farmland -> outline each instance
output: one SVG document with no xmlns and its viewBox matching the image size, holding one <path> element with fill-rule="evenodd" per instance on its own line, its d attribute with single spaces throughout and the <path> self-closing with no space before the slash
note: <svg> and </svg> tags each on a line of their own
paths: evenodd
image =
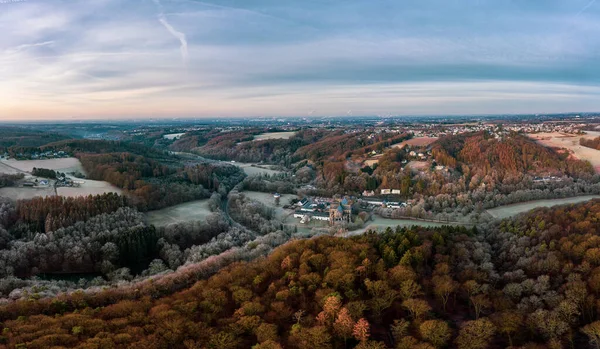
<svg viewBox="0 0 600 349">
<path fill-rule="evenodd" d="M 438 139 L 437 137 L 416 137 L 393 145 L 390 147 L 395 148 L 401 148 L 401 149 L 408 145 L 411 146 L 418 146 L 418 147 L 430 145 Z"/>
<path fill-rule="evenodd" d="M 80 181 L 84 183 L 79 184 L 79 187 L 57 187 L 57 195 L 71 197 L 93 195 L 98 195 L 106 193 L 113 192 L 119 194 L 123 193 L 121 189 L 114 186 L 107 182 L 101 181 L 87 180 Z"/>
<path fill-rule="evenodd" d="M 550 207 L 558 205 L 573 204 L 588 201 L 592 199 L 600 198 L 597 194 L 592 196 L 584 196 L 568 198 L 554 199 L 532 201 L 502 206 L 486 210 L 493 218 L 501 219 L 508 218 L 521 213 L 527 212 L 539 207 Z"/>
<path fill-rule="evenodd" d="M 275 211 L 276 218 L 281 219 L 282 222 L 285 222 L 286 218 L 294 212 L 291 210 L 286 210 L 281 207 L 290 203 L 294 199 L 299 198 L 295 195 L 289 194 L 282 194 L 280 200 L 280 206 L 275 206 L 275 200 L 273 194 L 269 193 L 258 192 L 252 191 L 244 191 L 243 194 L 247 197 L 253 200 L 260 202 L 265 205 L 274 209 Z"/>
<path fill-rule="evenodd" d="M 265 133 L 257 135 L 254 137 L 254 141 L 264 140 L 279 139 L 289 139 L 294 136 L 297 132 L 272 132 L 268 133 Z"/>
<path fill-rule="evenodd" d="M 31 199 L 35 197 L 41 197 L 52 196 L 56 195 L 53 187 L 49 186 L 44 188 L 16 187 L 8 187 L 0 188 L 0 197 L 6 197 L 10 198 L 14 200 Z"/>
<path fill-rule="evenodd" d="M 260 174 L 269 174 L 269 175 L 282 173 L 280 172 L 282 171 L 275 170 L 268 168 L 271 166 L 267 165 L 260 165 L 249 163 L 239 163 L 235 162 L 237 163 L 231 163 L 243 169 L 245 173 L 249 176 Z"/>
<path fill-rule="evenodd" d="M 572 156 L 581 160 L 586 160 L 590 162 L 598 174 L 600 171 L 600 151 L 580 145 L 579 141 L 582 138 L 592 139 L 600 136 L 600 132 L 587 131 L 586 135 L 575 135 L 556 132 L 550 133 L 541 133 L 529 134 L 528 136 L 538 142 L 538 143 L 551 148 L 562 148 L 567 149 Z"/>
<path fill-rule="evenodd" d="M 77 171 L 85 173 L 79 159 L 72 157 L 67 158 L 62 158 L 39 160 L 17 160 L 13 159 L 7 160 L 2 160 L 2 164 L 0 170 L 6 169 L 7 167 L 19 170 L 23 172 L 31 172 L 35 168 L 42 168 L 54 170 L 67 173 Z"/>
<path fill-rule="evenodd" d="M 209 199 L 201 200 L 193 201 L 162 209 L 148 212 L 146 215 L 148 222 L 156 226 L 163 226 L 174 223 L 180 223 L 188 221 L 193 221 L 202 220 L 210 214 L 211 212 L 209 208 Z"/>
<path fill-rule="evenodd" d="M 186 133 L 172 133 L 174 134 L 169 134 L 163 135 L 163 138 L 170 140 L 175 140 L 180 138 Z"/>
</svg>

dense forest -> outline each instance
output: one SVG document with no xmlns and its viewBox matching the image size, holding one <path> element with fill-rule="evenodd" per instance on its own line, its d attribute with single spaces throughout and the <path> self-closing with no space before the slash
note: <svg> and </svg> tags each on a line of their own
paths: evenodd
<svg viewBox="0 0 600 349">
<path fill-rule="evenodd" d="M 129 143 L 107 142 L 84 142 L 84 146 L 79 145 L 70 147 L 70 151 L 85 149 L 89 152 L 77 152 L 76 154 L 91 179 L 106 181 L 127 191 L 134 199 L 133 204 L 139 209 L 143 211 L 166 207 L 188 201 L 206 198 L 210 197 L 211 192 L 219 189 L 224 192 L 229 190 L 244 178 L 244 174 L 242 170 L 234 166 L 215 162 L 174 160 L 174 158 L 165 158 L 164 154 L 142 147 L 135 146 Z M 91 153 L 90 149 L 96 151 L 106 150 L 125 149 L 134 150 L 138 153 L 124 152 Z"/>
<path fill-rule="evenodd" d="M 514 220 L 504 220 L 474 229 L 454 227 L 389 229 L 383 234 L 370 233 L 352 238 L 321 237 L 313 239 L 293 241 L 275 250 L 268 257 L 232 265 L 182 291 L 168 294 L 173 278 L 136 286 L 140 295 L 108 289 L 98 294 L 75 293 L 53 300 L 34 300 L 14 302 L 0 307 L 0 320 L 4 329 L 0 340 L 10 347 L 45 348 L 53 346 L 92 348 L 102 347 L 129 348 L 430 348 L 567 348 L 592 348 L 598 345 L 600 329 L 597 306 L 599 285 L 600 245 L 598 219 L 600 200 L 551 209 L 537 209 Z M 161 297 L 148 297 L 153 292 Z"/>
<path fill-rule="evenodd" d="M 64 135 L 29 129 L 17 127 L 4 126 L 0 128 L 0 152 L 4 153 L 5 152 L 14 157 L 18 157 L 22 153 L 37 149 L 37 148 L 46 144 L 63 140 L 70 138 L 70 137 Z"/>
</svg>

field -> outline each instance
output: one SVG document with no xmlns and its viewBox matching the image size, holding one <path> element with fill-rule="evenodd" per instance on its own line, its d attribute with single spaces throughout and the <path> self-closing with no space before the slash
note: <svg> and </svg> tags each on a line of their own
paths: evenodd
<svg viewBox="0 0 600 349">
<path fill-rule="evenodd" d="M 249 176 L 260 174 L 278 174 L 282 172 L 280 171 L 274 170 L 267 168 L 270 166 L 268 165 L 259 165 L 262 167 L 258 167 L 254 164 L 248 163 L 241 163 L 235 162 L 237 163 L 230 163 L 237 166 L 243 169 L 245 173 Z"/>
<path fill-rule="evenodd" d="M 42 168 L 56 170 L 63 172 L 71 172 L 78 171 L 85 174 L 80 162 L 77 158 L 71 157 L 67 158 L 62 158 L 39 160 L 17 160 L 13 159 L 1 161 L 0 171 L 6 169 L 9 167 L 25 172 L 31 172 L 35 166 L 35 168 Z"/>
<path fill-rule="evenodd" d="M 393 145 L 390 147 L 395 148 L 403 148 L 407 145 L 414 146 L 427 146 L 431 144 L 437 140 L 439 138 L 435 137 L 416 137 Z"/>
<path fill-rule="evenodd" d="M 422 171 L 427 169 L 430 165 L 430 163 L 426 161 L 412 161 L 407 164 L 408 168 L 409 166 L 412 170 L 417 171 Z"/>
<path fill-rule="evenodd" d="M 272 132 L 270 133 L 265 133 L 257 135 L 254 137 L 254 141 L 262 140 L 279 139 L 288 139 L 292 137 L 297 133 L 295 132 Z"/>
<path fill-rule="evenodd" d="M 169 134 L 163 135 L 163 138 L 170 140 L 173 140 L 181 138 L 185 133 L 176 133 L 172 134 Z"/>
<path fill-rule="evenodd" d="M 507 218 L 522 213 L 526 212 L 539 207 L 549 207 L 566 204 L 571 204 L 588 201 L 592 199 L 600 198 L 599 194 L 598 195 L 584 196 L 568 198 L 541 200 L 533 201 L 502 206 L 486 210 L 492 217 L 500 219 Z"/>
<path fill-rule="evenodd" d="M 384 154 L 378 154 L 364 161 L 363 164 L 366 166 L 371 166 L 371 167 L 376 164 L 378 164 L 378 163 L 380 159 L 383 155 Z"/>
<path fill-rule="evenodd" d="M 78 187 L 61 187 L 57 188 L 57 194 L 62 196 L 75 197 L 79 196 L 96 195 L 112 192 L 119 194 L 123 191 L 107 182 L 101 181 L 97 181 L 85 179 L 83 183 Z"/>
<path fill-rule="evenodd" d="M 416 220 L 398 219 L 388 219 L 377 216 L 373 216 L 373 220 L 366 223 L 364 228 L 349 232 L 345 235 L 349 236 L 353 236 L 362 234 L 369 230 L 384 231 L 387 227 L 394 228 L 397 226 L 406 227 L 414 226 L 435 227 L 440 227 L 446 225 L 458 225 L 456 224 L 445 224 L 433 222 L 420 221 Z"/>
<path fill-rule="evenodd" d="M 209 199 L 193 201 L 158 210 L 148 212 L 146 215 L 149 223 L 158 226 L 163 226 L 174 223 L 178 223 L 201 220 L 205 219 L 211 212 L 209 208 Z"/>
<path fill-rule="evenodd" d="M 577 135 L 565 134 L 557 132 L 549 133 L 537 133 L 528 135 L 530 138 L 536 140 L 538 143 L 551 148 L 565 148 L 577 159 L 589 161 L 595 169 L 597 173 L 600 173 L 600 151 L 579 145 L 580 138 L 587 138 L 592 139 L 600 136 L 600 132 L 587 131 L 586 135 Z"/>
<path fill-rule="evenodd" d="M 276 218 L 281 219 L 284 223 L 287 217 L 293 214 L 293 210 L 286 210 L 281 207 L 290 203 L 292 199 L 296 199 L 299 198 L 295 195 L 289 194 L 282 194 L 280 200 L 280 206 L 276 206 L 273 194 L 269 193 L 258 192 L 252 191 L 244 191 L 243 193 L 246 197 L 251 199 L 262 203 L 267 206 L 274 208 L 275 212 Z M 292 216 L 290 220 L 294 219 Z"/>
<path fill-rule="evenodd" d="M 7 197 L 14 200 L 31 199 L 35 197 L 55 196 L 54 187 L 38 188 L 33 188 L 25 187 L 21 188 L 17 187 L 5 187 L 0 189 L 0 197 Z"/>
</svg>

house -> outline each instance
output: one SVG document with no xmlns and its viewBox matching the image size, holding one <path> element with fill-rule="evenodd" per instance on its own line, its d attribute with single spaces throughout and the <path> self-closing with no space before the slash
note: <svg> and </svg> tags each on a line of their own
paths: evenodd
<svg viewBox="0 0 600 349">
<path fill-rule="evenodd" d="M 375 196 L 375 192 L 373 190 L 369 191 L 365 190 L 366 191 L 363 191 L 362 195 L 365 197 L 370 197 Z"/>
<path fill-rule="evenodd" d="M 391 189 L 381 189 L 381 194 L 383 195 L 387 195 L 391 194 Z"/>
<path fill-rule="evenodd" d="M 400 195 L 401 193 L 402 192 L 398 189 L 392 189 L 391 193 L 394 195 Z"/>
</svg>

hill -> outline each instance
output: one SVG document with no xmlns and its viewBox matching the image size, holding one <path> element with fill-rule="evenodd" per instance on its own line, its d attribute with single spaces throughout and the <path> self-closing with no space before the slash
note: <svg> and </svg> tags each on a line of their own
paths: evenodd
<svg viewBox="0 0 600 349">
<path fill-rule="evenodd" d="M 569 159 L 567 154 L 562 154 L 541 145 L 519 134 L 509 134 L 499 137 L 493 137 L 485 132 L 474 133 L 448 136 L 441 138 L 432 145 L 432 153 L 437 162 L 443 165 L 458 168 L 465 166 L 481 175 L 485 175 L 493 173 L 504 174 L 559 175 L 567 175 L 573 177 L 578 177 L 584 175 L 590 175 L 594 173 L 592 166 L 587 162 Z"/>
<path fill-rule="evenodd" d="M 20 344 L 29 348 L 45 348 L 53 346 L 90 348 L 101 347 L 130 348 L 397 348 L 502 348 L 510 346 L 528 348 L 594 347 L 600 327 L 596 305 L 600 289 L 600 242 L 598 221 L 600 200 L 583 204 L 536 210 L 513 220 L 505 220 L 479 230 L 449 227 L 430 229 L 413 227 L 350 238 L 323 237 L 291 242 L 277 249 L 266 258 L 234 264 L 185 290 L 161 297 L 172 288 L 164 281 L 148 282 L 139 290 L 120 293 L 115 290 L 106 290 L 96 295 L 77 293 L 54 300 L 27 300 L 0 307 L 0 320 L 4 329 L 0 340 L 12 347 Z"/>
</svg>

